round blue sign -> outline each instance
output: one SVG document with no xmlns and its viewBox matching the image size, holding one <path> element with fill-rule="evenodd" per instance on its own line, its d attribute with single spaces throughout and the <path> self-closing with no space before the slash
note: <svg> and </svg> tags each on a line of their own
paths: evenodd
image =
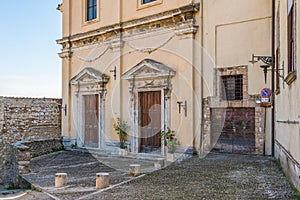
<svg viewBox="0 0 300 200">
<path fill-rule="evenodd" d="M 262 98 L 269 98 L 271 95 L 271 90 L 268 88 L 264 88 L 262 89 L 260 94 Z"/>
</svg>

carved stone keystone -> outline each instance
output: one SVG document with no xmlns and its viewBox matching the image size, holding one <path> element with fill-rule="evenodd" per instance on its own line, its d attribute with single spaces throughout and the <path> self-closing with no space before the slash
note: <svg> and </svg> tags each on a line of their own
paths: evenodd
<svg viewBox="0 0 300 200">
<path fill-rule="evenodd" d="M 108 187 L 109 187 L 109 173 L 97 173 L 96 176 L 96 189 L 102 189 Z"/>
<path fill-rule="evenodd" d="M 65 187 L 67 184 L 67 173 L 56 173 L 55 178 L 55 188 Z"/>
<path fill-rule="evenodd" d="M 138 164 L 131 164 L 129 170 L 129 175 L 132 176 L 139 176 L 141 171 L 141 166 Z"/>
</svg>

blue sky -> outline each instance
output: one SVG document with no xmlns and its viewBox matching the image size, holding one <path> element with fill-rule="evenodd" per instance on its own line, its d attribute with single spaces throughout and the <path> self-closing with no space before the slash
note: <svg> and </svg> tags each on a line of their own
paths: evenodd
<svg viewBox="0 0 300 200">
<path fill-rule="evenodd" d="M 56 8 L 62 0 L 19 0 L 15 2 L 7 1 L 1 2 L 1 10 L 0 15 L 1 19 L 1 25 L 0 38 L 2 39 L 0 47 L 0 69 L 0 96 L 31 97 L 48 97 L 61 98 L 61 61 L 57 54 L 60 50 L 60 47 L 55 40 L 61 38 L 61 13 Z"/>
</svg>

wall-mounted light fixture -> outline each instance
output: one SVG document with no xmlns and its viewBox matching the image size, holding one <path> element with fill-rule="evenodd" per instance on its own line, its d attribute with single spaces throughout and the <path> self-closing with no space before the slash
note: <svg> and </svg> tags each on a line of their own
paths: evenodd
<svg viewBox="0 0 300 200">
<path fill-rule="evenodd" d="M 114 66 L 114 69 L 109 71 L 112 73 L 113 73 L 114 79 L 115 81 L 116 79 L 116 75 L 117 77 L 116 71 L 117 73 L 116 66 Z"/>
<path fill-rule="evenodd" d="M 185 117 L 187 117 L 187 101 L 181 102 L 183 101 L 179 101 L 177 102 L 179 109 L 179 114 L 181 114 L 181 107 L 184 109 Z"/>
<path fill-rule="evenodd" d="M 253 64 L 259 61 L 263 61 L 262 62 L 267 65 L 264 65 L 260 66 L 262 69 L 264 73 L 265 83 L 267 83 L 267 72 L 270 71 L 271 71 L 271 69 L 267 69 L 272 66 L 273 62 L 273 60 L 271 56 L 257 56 L 253 54 L 252 55 L 252 60 L 250 61 L 249 62 Z M 284 79 L 284 61 L 281 68 L 275 69 L 275 73 L 277 73 L 280 78 L 283 79 Z M 282 74 L 279 72 L 282 71 Z"/>
<path fill-rule="evenodd" d="M 261 65 L 263 66 L 259 66 L 263 69 L 265 81 L 265 85 L 267 82 L 267 72 L 270 70 L 267 68 L 271 67 L 268 65 Z"/>
<path fill-rule="evenodd" d="M 259 61 L 262 61 L 265 65 L 260 66 L 262 69 L 264 73 L 265 83 L 267 83 L 267 72 L 270 70 L 268 69 L 271 65 L 272 67 L 273 61 L 272 56 L 257 56 L 253 54 L 252 55 L 252 60 L 250 61 L 249 62 L 253 64 Z"/>
</svg>

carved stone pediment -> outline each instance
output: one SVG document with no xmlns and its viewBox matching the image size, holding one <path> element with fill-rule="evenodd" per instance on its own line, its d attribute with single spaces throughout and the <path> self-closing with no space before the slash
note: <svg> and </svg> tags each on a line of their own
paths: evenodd
<svg viewBox="0 0 300 200">
<path fill-rule="evenodd" d="M 159 78 L 169 78 L 175 76 L 176 72 L 171 68 L 159 62 L 150 59 L 146 59 L 141 62 L 125 73 L 123 74 L 123 78 L 126 80 L 133 80 L 131 79 L 140 80 L 153 80 Z"/>
<path fill-rule="evenodd" d="M 101 72 L 96 70 L 92 68 L 85 68 L 69 81 L 73 85 L 78 85 L 76 84 L 85 85 L 90 85 L 102 83 L 107 83 L 109 79 L 109 76 L 106 75 Z"/>
</svg>

